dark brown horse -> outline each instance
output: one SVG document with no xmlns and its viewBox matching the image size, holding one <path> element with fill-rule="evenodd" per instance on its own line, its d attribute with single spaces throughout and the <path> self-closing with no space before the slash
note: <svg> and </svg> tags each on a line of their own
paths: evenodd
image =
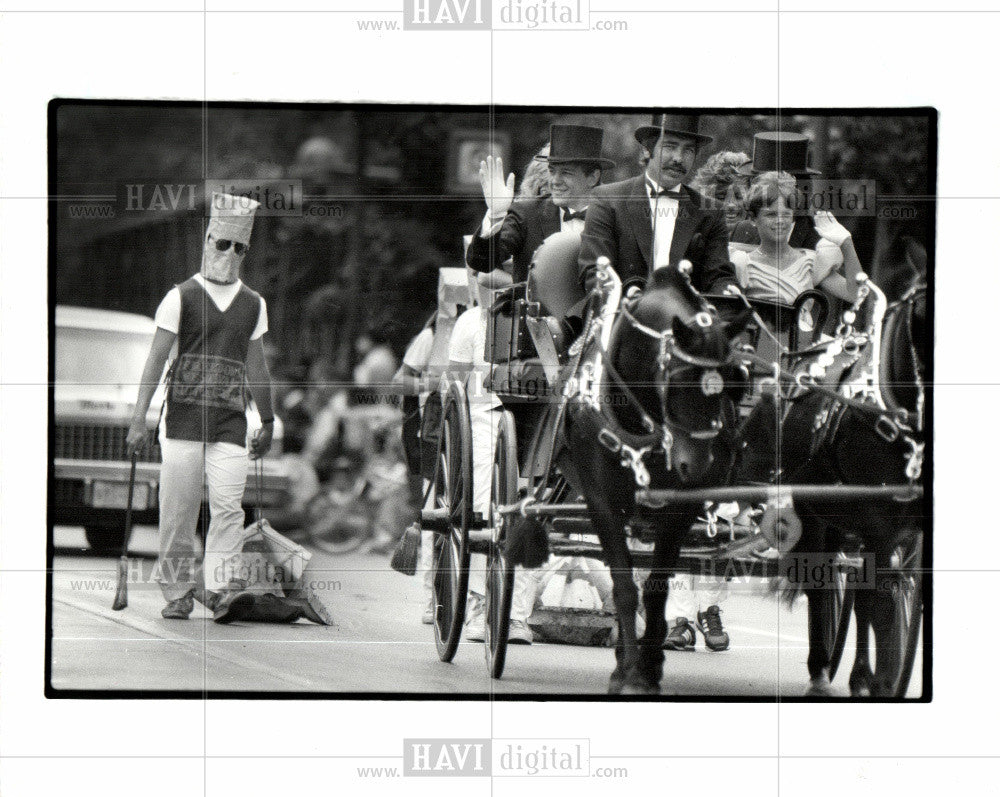
<svg viewBox="0 0 1000 797">
<path fill-rule="evenodd" d="M 885 407 L 840 401 L 823 393 L 807 390 L 783 402 L 783 417 L 775 427 L 775 406 L 768 400 L 761 401 L 742 429 L 744 457 L 739 468 L 739 480 L 757 480 L 767 477 L 788 484 L 901 485 L 921 483 L 924 433 L 926 310 L 926 290 L 920 285 L 887 309 L 880 327 L 880 344 L 867 343 L 833 379 L 836 385 L 864 384 L 874 374 Z M 797 499 L 787 521 L 801 521 L 801 537 L 786 557 L 786 562 L 813 557 L 819 562 L 857 544 L 873 566 L 869 583 L 854 590 L 854 608 L 857 625 L 857 654 L 849 681 L 852 696 L 904 696 L 919 629 L 922 536 L 926 521 L 926 502 L 915 500 L 869 499 L 841 502 Z M 810 696 L 832 696 L 830 682 L 834 636 L 829 631 L 837 597 L 829 584 L 795 583 L 787 594 L 790 599 L 803 589 L 808 599 Z M 869 645 L 872 630 L 875 638 L 875 671 L 871 669 Z M 833 368 L 845 365 L 840 354 Z"/>
<path fill-rule="evenodd" d="M 566 416 L 566 445 L 556 463 L 572 485 L 585 498 L 593 528 L 599 536 L 606 562 L 611 570 L 619 633 L 609 691 L 614 694 L 654 694 L 659 691 L 667 626 L 664 614 L 668 580 L 676 565 L 681 542 L 702 507 L 701 503 L 675 504 L 656 510 L 640 508 L 635 499 L 637 487 L 713 486 L 727 483 L 735 455 L 736 403 L 747 389 L 747 374 L 730 360 L 732 342 L 746 325 L 749 314 L 725 323 L 692 288 L 684 275 L 674 268 L 657 270 L 641 297 L 623 304 L 603 345 L 598 334 L 585 346 L 580 372 L 580 389 L 572 396 Z M 645 635 L 638 641 L 636 631 L 638 592 L 633 576 L 633 557 L 626 543 L 626 526 L 655 542 L 652 566 L 643 590 L 646 624 Z"/>
</svg>

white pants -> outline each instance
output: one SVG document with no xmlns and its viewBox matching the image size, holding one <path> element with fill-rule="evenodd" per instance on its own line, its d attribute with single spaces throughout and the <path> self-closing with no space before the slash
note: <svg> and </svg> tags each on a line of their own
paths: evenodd
<svg viewBox="0 0 1000 797">
<path fill-rule="evenodd" d="M 473 511 L 486 517 L 489 512 L 492 484 L 494 454 L 502 407 L 492 408 L 478 404 L 471 400 L 470 407 L 473 459 Z M 534 603 L 539 575 L 533 571 L 526 571 L 518 565 L 515 571 L 514 590 L 512 598 L 511 619 L 526 622 Z M 471 554 L 470 559 L 469 592 L 475 595 L 484 596 L 487 559 L 484 554 Z"/>
<path fill-rule="evenodd" d="M 174 600 L 201 586 L 197 579 L 195 532 L 205 484 L 207 480 L 210 518 L 203 563 L 205 588 L 216 591 L 227 586 L 233 565 L 238 566 L 238 556 L 242 549 L 245 519 L 242 502 L 247 476 L 247 448 L 230 443 L 209 443 L 161 438 L 162 464 L 159 491 L 160 514 L 159 525 L 160 540 L 157 579 L 166 600 Z"/>
<path fill-rule="evenodd" d="M 695 576 L 689 573 L 679 573 L 670 579 L 667 605 L 665 611 L 668 624 L 672 626 L 678 617 L 683 617 L 693 622 L 697 621 L 697 613 L 713 605 L 721 605 L 728 595 L 729 590 L 728 585 L 724 578 L 712 576 Z"/>
</svg>

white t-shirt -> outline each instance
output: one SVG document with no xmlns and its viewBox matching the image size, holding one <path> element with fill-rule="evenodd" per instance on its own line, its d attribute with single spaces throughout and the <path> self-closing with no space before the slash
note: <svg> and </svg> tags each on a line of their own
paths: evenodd
<svg viewBox="0 0 1000 797">
<path fill-rule="evenodd" d="M 487 326 L 486 317 L 479 305 L 464 311 L 456 321 L 451 336 L 449 346 L 449 361 L 473 365 L 472 376 L 467 385 L 470 408 L 487 409 L 503 406 L 498 397 L 490 390 L 485 387 L 486 379 L 490 373 L 490 364 L 486 362 L 484 357 Z"/>
<path fill-rule="evenodd" d="M 411 341 L 403 357 L 403 363 L 417 373 L 421 373 L 428 367 L 433 347 L 433 330 L 429 327 L 425 327 Z"/>
<path fill-rule="evenodd" d="M 155 317 L 156 326 L 176 334 L 179 330 L 181 311 L 181 298 L 179 288 L 175 287 L 166 294 L 157 309 Z M 220 285 L 206 281 L 200 273 L 194 277 L 204 289 L 219 310 L 224 313 L 235 298 L 243 283 L 239 280 L 232 284 Z M 268 331 L 266 301 L 260 297 L 260 309 L 256 326 L 251 336 L 251 340 L 258 340 Z"/>
</svg>

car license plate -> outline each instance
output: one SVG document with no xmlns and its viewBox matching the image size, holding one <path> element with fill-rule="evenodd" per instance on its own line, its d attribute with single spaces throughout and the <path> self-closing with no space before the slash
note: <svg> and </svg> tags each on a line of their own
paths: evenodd
<svg viewBox="0 0 1000 797">
<path fill-rule="evenodd" d="M 97 508 L 104 508 L 125 509 L 127 505 L 128 491 L 128 483 L 96 481 L 93 486 L 93 496 L 92 505 Z M 145 483 L 136 483 L 134 487 L 132 506 L 133 510 L 144 510 L 148 507 L 149 493 L 149 485 Z"/>
</svg>

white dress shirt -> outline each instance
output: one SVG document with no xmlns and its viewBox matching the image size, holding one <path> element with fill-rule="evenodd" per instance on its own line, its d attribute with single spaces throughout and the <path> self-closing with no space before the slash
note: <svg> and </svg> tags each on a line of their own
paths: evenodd
<svg viewBox="0 0 1000 797">
<path fill-rule="evenodd" d="M 670 265 L 670 250 L 675 226 L 679 211 L 679 201 L 673 198 L 661 196 L 657 198 L 653 194 L 653 184 L 648 175 L 645 179 L 645 186 L 650 208 L 651 225 L 655 219 L 654 236 L 654 258 L 653 269 Z M 681 190 L 679 185 L 670 190 Z"/>
</svg>

